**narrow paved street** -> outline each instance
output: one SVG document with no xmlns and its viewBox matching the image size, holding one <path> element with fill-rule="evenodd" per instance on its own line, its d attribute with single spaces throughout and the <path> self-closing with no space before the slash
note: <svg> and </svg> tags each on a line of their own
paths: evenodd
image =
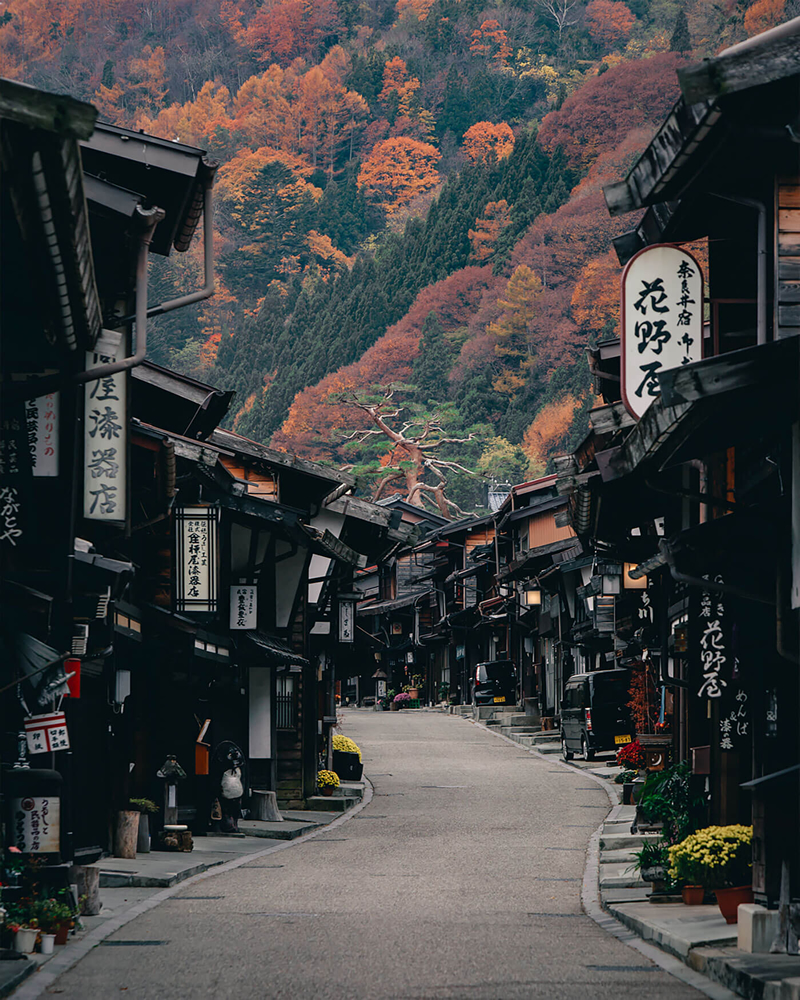
<svg viewBox="0 0 800 1000">
<path fill-rule="evenodd" d="M 184 888 L 176 896 L 121 929 L 55 984 L 49 992 L 77 1000 L 125 995 L 129 997 L 358 998 L 572 998 L 675 1000 L 700 996 L 597 927 L 580 909 L 580 892 L 587 842 L 609 808 L 605 791 L 578 771 L 569 773 L 458 718 L 435 713 L 346 711 L 343 731 L 362 745 L 366 773 L 376 787 L 373 801 L 351 821 L 302 844 Z"/>
</svg>

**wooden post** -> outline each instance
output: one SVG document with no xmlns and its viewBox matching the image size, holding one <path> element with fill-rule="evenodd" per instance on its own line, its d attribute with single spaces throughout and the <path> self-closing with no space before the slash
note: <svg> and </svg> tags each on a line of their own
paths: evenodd
<svg viewBox="0 0 800 1000">
<path fill-rule="evenodd" d="M 178 821 L 177 796 L 177 785 L 166 780 L 164 788 L 164 826 L 177 825 Z"/>
<path fill-rule="evenodd" d="M 117 812 L 117 818 L 115 834 L 114 857 L 126 859 L 135 859 L 138 836 L 139 811 L 125 810 Z"/>
</svg>

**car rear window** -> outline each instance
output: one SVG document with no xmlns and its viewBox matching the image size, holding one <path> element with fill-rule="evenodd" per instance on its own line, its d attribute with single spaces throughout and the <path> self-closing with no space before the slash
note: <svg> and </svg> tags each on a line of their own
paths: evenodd
<svg viewBox="0 0 800 1000">
<path fill-rule="evenodd" d="M 479 664 L 477 668 L 477 679 L 478 683 L 484 683 L 488 680 L 506 680 L 515 675 L 514 664 L 510 661 L 499 661 L 497 662 Z"/>
<path fill-rule="evenodd" d="M 628 689 L 629 683 L 627 677 L 613 676 L 604 677 L 601 672 L 593 676 L 594 699 L 595 703 L 624 706 L 630 699 Z"/>
</svg>

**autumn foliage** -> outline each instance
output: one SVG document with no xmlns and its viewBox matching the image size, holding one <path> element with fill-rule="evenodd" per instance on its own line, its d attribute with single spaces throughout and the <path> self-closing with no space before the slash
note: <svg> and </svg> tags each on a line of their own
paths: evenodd
<svg viewBox="0 0 800 1000">
<path fill-rule="evenodd" d="M 472 162 L 485 162 L 498 161 L 509 156 L 514 149 L 514 136 L 511 127 L 505 122 L 494 124 L 483 120 L 472 125 L 464 135 L 463 151 Z"/>
<path fill-rule="evenodd" d="M 580 402 L 576 399 L 569 396 L 547 404 L 541 409 L 524 435 L 522 447 L 531 464 L 532 469 L 538 474 L 543 474 L 549 457 L 563 451 L 564 440 L 571 428 L 576 408 Z"/>
<path fill-rule="evenodd" d="M 663 53 L 638 62 L 623 62 L 587 83 L 568 97 L 561 108 L 545 116 L 540 131 L 540 140 L 546 149 L 563 146 L 570 163 L 588 165 L 604 152 L 611 151 L 621 143 L 627 133 L 643 126 L 658 127 L 679 95 L 676 70 L 682 63 L 681 57 L 674 53 Z"/>
<path fill-rule="evenodd" d="M 784 18 L 786 0 L 757 0 L 746 10 L 744 18 L 744 25 L 749 38 L 778 25 Z"/>
<path fill-rule="evenodd" d="M 498 240 L 502 232 L 511 222 L 509 205 L 505 199 L 488 202 L 481 217 L 476 220 L 476 228 L 469 230 L 469 236 L 472 247 L 471 259 L 478 263 L 483 263 L 492 257 L 495 251 Z"/>
<path fill-rule="evenodd" d="M 370 199 L 381 204 L 390 216 L 414 198 L 435 186 L 440 181 L 436 166 L 442 155 L 434 146 L 406 137 L 389 138 L 376 145 L 364 162 L 358 176 L 358 185 Z"/>
<path fill-rule="evenodd" d="M 619 0 L 590 0 L 586 9 L 585 16 L 590 36 L 597 42 L 605 46 L 612 46 L 629 36 L 636 19 L 627 5 Z"/>
</svg>

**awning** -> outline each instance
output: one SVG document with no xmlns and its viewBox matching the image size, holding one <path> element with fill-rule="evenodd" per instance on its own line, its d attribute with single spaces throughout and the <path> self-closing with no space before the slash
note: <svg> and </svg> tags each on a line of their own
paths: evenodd
<svg viewBox="0 0 800 1000">
<path fill-rule="evenodd" d="M 250 632 L 245 632 L 241 635 L 246 645 L 250 646 L 251 650 L 258 653 L 266 661 L 264 665 L 279 667 L 308 666 L 308 660 L 293 651 L 285 640 L 261 630 Z"/>
</svg>

